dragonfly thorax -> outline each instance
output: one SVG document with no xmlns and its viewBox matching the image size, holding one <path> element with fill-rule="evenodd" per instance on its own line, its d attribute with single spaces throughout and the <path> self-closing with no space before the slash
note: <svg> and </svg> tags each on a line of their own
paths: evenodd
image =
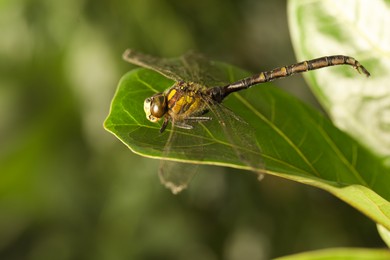
<svg viewBox="0 0 390 260">
<path fill-rule="evenodd" d="M 158 93 L 144 100 L 144 109 L 146 116 L 147 119 L 152 122 L 156 122 L 160 119 L 165 115 L 167 111 L 167 107 L 166 96 L 162 93 Z"/>
<path fill-rule="evenodd" d="M 188 121 L 197 122 L 195 121 L 205 120 L 206 117 L 201 116 L 208 111 L 208 107 L 212 102 L 210 95 L 207 91 L 207 88 L 198 84 L 190 82 L 189 83 L 180 81 L 175 83 L 172 87 L 161 93 L 156 94 L 144 100 L 144 109 L 147 119 L 152 122 L 156 122 L 163 118 L 164 118 L 164 122 L 159 132 L 163 132 L 169 122 L 175 122 L 176 126 L 179 127 L 189 129 L 193 127 L 188 124 Z"/>
</svg>

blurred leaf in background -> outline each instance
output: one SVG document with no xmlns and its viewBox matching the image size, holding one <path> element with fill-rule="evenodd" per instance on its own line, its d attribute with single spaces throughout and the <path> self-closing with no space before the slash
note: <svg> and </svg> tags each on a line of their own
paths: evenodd
<svg viewBox="0 0 390 260">
<path fill-rule="evenodd" d="M 390 10 L 388 1 L 371 1 L 367 0 L 353 1 L 346 0 L 336 1 L 307 1 L 291 0 L 289 2 L 291 35 L 297 55 L 301 59 L 308 59 L 320 55 L 344 52 L 352 56 L 358 56 L 361 62 L 371 71 L 372 75 L 369 81 L 354 82 L 352 76 L 340 78 L 332 74 L 332 70 L 305 75 L 313 91 L 336 125 L 368 147 L 390 165 L 390 89 L 388 85 L 390 65 L 390 31 L 386 29 L 386 25 L 390 23 Z"/>
<path fill-rule="evenodd" d="M 147 258 L 172 259 L 234 259 L 238 255 L 243 258 L 262 259 L 309 250 L 334 246 L 383 246 L 373 223 L 357 212 L 324 192 L 270 177 L 259 183 L 250 175 L 237 170 L 211 167 L 206 169 L 210 173 L 198 176 L 189 190 L 177 198 L 159 184 L 156 174 L 158 162 L 135 155 L 104 130 L 102 125 L 120 76 L 132 68 L 120 59 L 127 46 L 163 57 L 177 56 L 190 49 L 197 49 L 216 60 L 222 60 L 255 72 L 295 62 L 288 32 L 285 1 L 227 1 L 223 0 L 186 2 L 171 0 L 99 1 L 1 0 L 0 8 L 0 142 L 0 259 L 143 259 Z M 315 104 L 300 76 L 279 84 L 290 90 L 298 89 L 297 95 Z"/>
</svg>

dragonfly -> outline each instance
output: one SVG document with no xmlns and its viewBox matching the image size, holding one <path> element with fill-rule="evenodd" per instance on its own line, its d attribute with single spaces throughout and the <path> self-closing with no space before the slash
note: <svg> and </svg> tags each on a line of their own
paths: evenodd
<svg viewBox="0 0 390 260">
<path fill-rule="evenodd" d="M 242 119 L 222 104 L 225 99 L 231 94 L 251 87 L 256 85 L 291 76 L 295 74 L 337 65 L 348 65 L 369 78 L 370 72 L 354 58 L 349 56 L 341 55 L 326 56 L 276 68 L 268 71 L 264 71 L 232 83 L 227 82 L 224 78 L 226 78 L 213 62 L 196 53 L 190 52 L 177 59 L 168 59 L 151 56 L 128 48 L 123 54 L 123 59 L 132 64 L 145 68 L 153 70 L 174 81 L 173 85 L 164 91 L 144 99 L 144 110 L 147 120 L 156 123 L 161 121 L 160 134 L 165 133 L 170 123 L 169 135 L 164 148 L 159 170 L 160 181 L 175 194 L 186 188 L 188 184 L 197 171 L 198 164 L 191 164 L 169 160 L 171 154 L 178 151 L 190 158 L 192 154 L 196 153 L 199 159 L 204 152 L 202 143 L 190 143 L 185 134 L 177 134 L 179 130 L 191 132 L 196 131 L 196 134 L 205 136 L 202 141 L 209 140 L 206 136 L 211 136 L 213 129 L 208 122 L 213 121 L 217 122 L 218 131 L 225 135 L 225 140 L 220 142 L 230 146 L 234 156 L 251 170 L 257 173 L 261 180 L 265 168 L 261 156 L 261 150 L 256 141 L 256 137 L 252 128 Z"/>
</svg>

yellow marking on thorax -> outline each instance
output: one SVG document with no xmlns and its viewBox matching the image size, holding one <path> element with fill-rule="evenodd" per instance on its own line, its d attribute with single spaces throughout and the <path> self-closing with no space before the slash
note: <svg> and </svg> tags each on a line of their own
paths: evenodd
<svg viewBox="0 0 390 260">
<path fill-rule="evenodd" d="M 199 111 L 203 109 L 201 106 L 201 101 L 200 99 L 190 95 L 186 95 L 181 97 L 175 102 L 175 105 L 171 108 L 171 112 L 172 112 L 176 115 L 184 118 L 198 113 Z"/>
<path fill-rule="evenodd" d="M 198 94 L 198 90 L 192 90 L 182 88 L 178 89 L 172 89 L 167 93 L 167 97 L 169 113 L 171 117 L 178 121 L 184 120 L 188 117 L 201 114 L 205 110 L 205 106 L 202 99 Z"/>
<path fill-rule="evenodd" d="M 171 109 L 173 113 L 178 114 L 181 112 L 182 107 L 185 103 L 184 97 L 183 96 L 176 100 L 176 101 Z"/>
<path fill-rule="evenodd" d="M 172 99 L 172 97 L 176 94 L 176 90 L 174 89 L 172 89 L 169 93 L 167 97 L 167 99 L 168 101 Z"/>
</svg>

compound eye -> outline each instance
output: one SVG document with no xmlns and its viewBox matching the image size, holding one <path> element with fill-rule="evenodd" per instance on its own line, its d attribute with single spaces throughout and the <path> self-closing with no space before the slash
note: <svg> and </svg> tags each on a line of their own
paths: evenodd
<svg viewBox="0 0 390 260">
<path fill-rule="evenodd" d="M 151 115 L 157 118 L 159 118 L 163 117 L 167 110 L 165 98 L 165 96 L 161 95 L 159 96 L 155 96 L 151 105 Z"/>
<path fill-rule="evenodd" d="M 144 100 L 144 109 L 147 119 L 152 122 L 156 122 L 161 118 L 163 117 L 167 110 L 167 104 L 166 106 L 165 96 L 161 93 L 160 93 Z"/>
</svg>

